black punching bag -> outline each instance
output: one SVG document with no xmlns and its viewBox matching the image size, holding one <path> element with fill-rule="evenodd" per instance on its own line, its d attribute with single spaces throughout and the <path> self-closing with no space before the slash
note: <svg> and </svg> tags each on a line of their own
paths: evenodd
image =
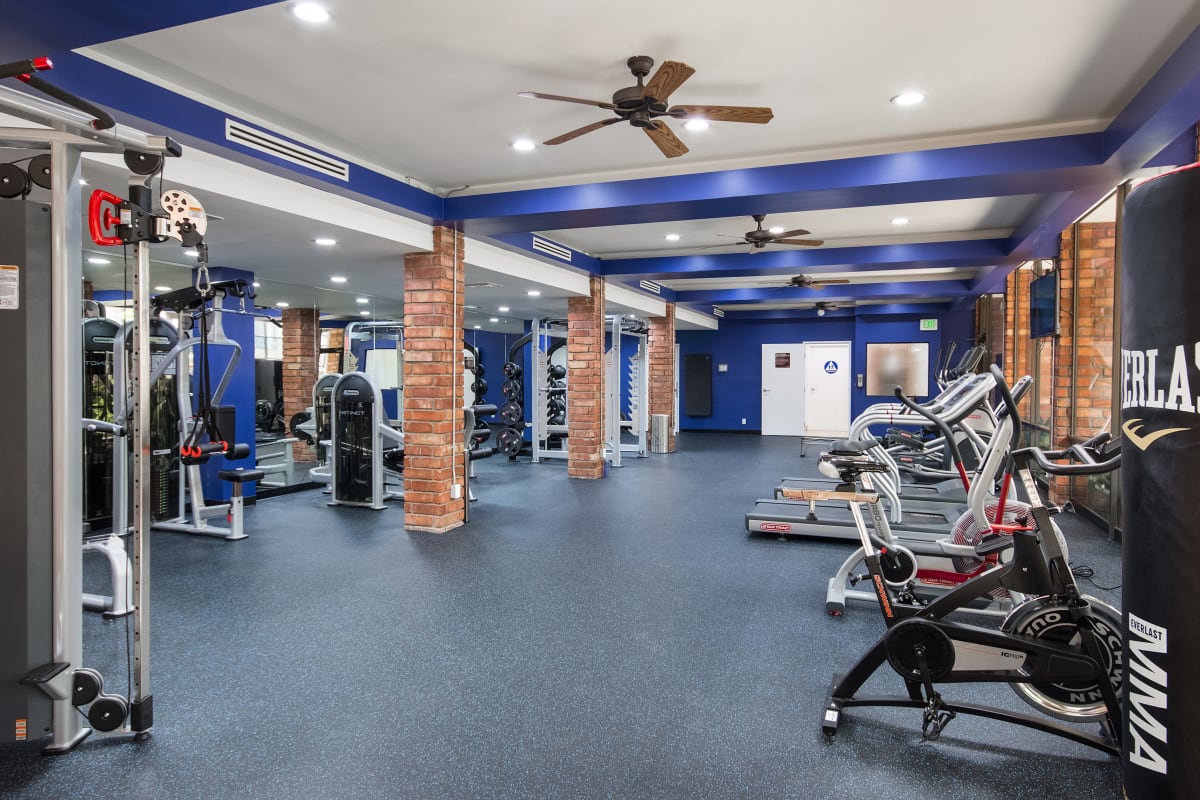
<svg viewBox="0 0 1200 800">
<path fill-rule="evenodd" d="M 1121 471 L 1123 540 L 1124 682 L 1123 776 L 1129 800 L 1177 800 L 1200 797 L 1200 692 L 1193 684 L 1200 666 L 1200 615 L 1194 602 L 1200 591 L 1200 429 L 1200 209 L 1200 164 L 1160 176 L 1129 193 L 1122 231 L 1122 329 L 1120 378 L 1113 390 L 1121 392 L 1123 446 Z"/>
</svg>

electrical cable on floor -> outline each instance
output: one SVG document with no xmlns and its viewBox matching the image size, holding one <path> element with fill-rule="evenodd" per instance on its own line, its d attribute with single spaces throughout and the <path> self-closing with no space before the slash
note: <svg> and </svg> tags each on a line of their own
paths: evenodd
<svg viewBox="0 0 1200 800">
<path fill-rule="evenodd" d="M 1079 565 L 1070 567 L 1073 576 L 1087 581 L 1100 590 L 1109 591 L 1114 591 L 1121 588 L 1121 583 L 1111 586 L 1105 586 L 1098 583 L 1094 580 L 1095 569 L 1088 565 Z"/>
</svg>

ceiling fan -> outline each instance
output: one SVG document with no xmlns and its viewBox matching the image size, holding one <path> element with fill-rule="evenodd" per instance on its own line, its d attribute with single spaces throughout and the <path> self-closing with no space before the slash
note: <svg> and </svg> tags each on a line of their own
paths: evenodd
<svg viewBox="0 0 1200 800">
<path fill-rule="evenodd" d="M 825 316 L 826 312 L 837 310 L 845 305 L 853 307 L 853 303 L 842 304 L 830 301 L 818 301 L 814 306 L 817 312 L 818 316 Z"/>
<path fill-rule="evenodd" d="M 807 239 L 798 239 L 793 237 L 808 235 L 809 230 L 799 229 L 785 231 L 775 234 L 763 229 L 764 214 L 756 214 L 751 216 L 757 224 L 756 229 L 748 232 L 741 236 L 735 236 L 721 235 L 727 238 L 739 239 L 741 244 L 747 244 L 751 246 L 750 254 L 761 251 L 769 244 L 781 244 L 814 247 L 824 244 L 823 240 Z M 733 243 L 711 245 L 707 247 L 726 247 Z"/>
<path fill-rule="evenodd" d="M 777 280 L 759 282 L 759 285 L 777 286 L 781 285 L 789 287 L 820 289 L 827 285 L 844 284 L 848 284 L 852 282 L 848 279 L 818 279 L 808 275 L 794 275 L 782 284 Z"/>
<path fill-rule="evenodd" d="M 765 107 L 685 105 L 669 106 L 668 97 L 695 73 L 695 69 L 681 62 L 664 61 L 648 82 L 642 83 L 655 63 L 649 56 L 635 56 L 628 59 L 627 64 L 638 83 L 614 92 L 611 103 L 536 92 L 520 92 L 518 96 L 589 105 L 613 111 L 616 117 L 589 124 L 545 141 L 544 145 L 557 145 L 612 124 L 624 122 L 643 129 L 667 159 L 688 153 L 688 148 L 659 117 L 666 117 L 683 120 L 696 118 L 712 121 L 767 124 L 773 117 L 772 109 Z"/>
</svg>

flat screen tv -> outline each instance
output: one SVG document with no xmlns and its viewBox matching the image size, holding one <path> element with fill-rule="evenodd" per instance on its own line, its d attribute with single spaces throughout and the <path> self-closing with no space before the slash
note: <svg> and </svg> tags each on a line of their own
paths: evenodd
<svg viewBox="0 0 1200 800">
<path fill-rule="evenodd" d="M 1030 285 L 1030 338 L 1037 338 L 1056 335 L 1058 331 L 1058 272 L 1054 271 L 1032 281 Z"/>
</svg>

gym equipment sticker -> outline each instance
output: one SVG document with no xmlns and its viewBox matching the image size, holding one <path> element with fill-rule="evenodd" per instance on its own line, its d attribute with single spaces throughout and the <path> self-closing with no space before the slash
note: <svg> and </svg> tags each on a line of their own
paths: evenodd
<svg viewBox="0 0 1200 800">
<path fill-rule="evenodd" d="M 828 374 L 834 374 L 837 372 L 838 368 L 836 361 L 830 360 L 824 363 L 824 371 Z"/>
<path fill-rule="evenodd" d="M 0 310 L 15 310 L 19 308 L 19 277 L 20 267 L 13 265 L 0 265 Z"/>
</svg>

